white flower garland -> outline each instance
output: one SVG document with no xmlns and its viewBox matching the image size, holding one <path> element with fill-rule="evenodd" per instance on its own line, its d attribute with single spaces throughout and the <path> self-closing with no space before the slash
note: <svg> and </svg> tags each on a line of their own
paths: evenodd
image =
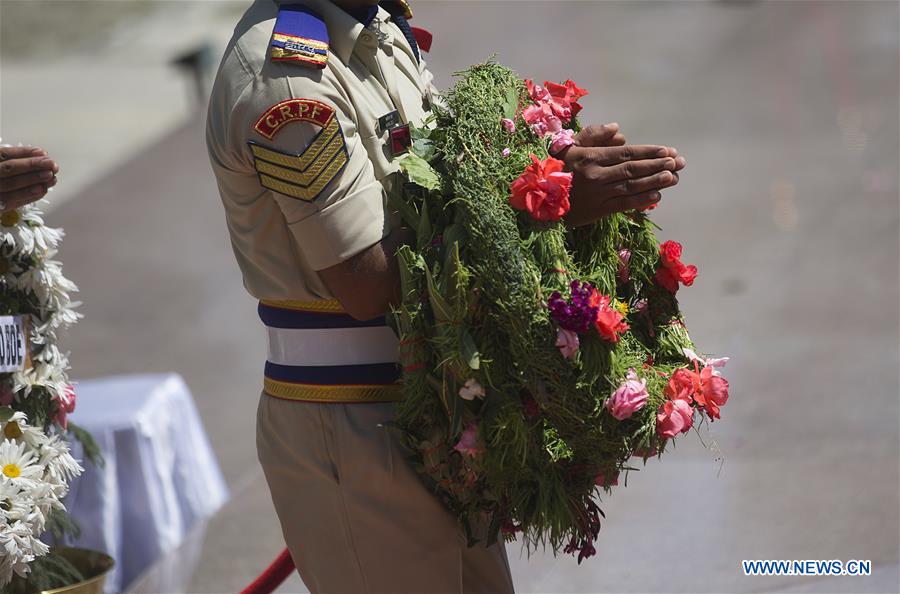
<svg viewBox="0 0 900 594">
<path fill-rule="evenodd" d="M 63 510 L 62 498 L 67 494 L 69 480 L 81 474 L 83 469 L 70 453 L 68 444 L 59 434 L 47 435 L 41 428 L 30 426 L 24 413 L 16 411 L 8 421 L 1 423 L 3 440 L 0 444 L 0 586 L 7 584 L 15 574 L 23 577 L 29 572 L 29 563 L 48 552 L 48 546 L 39 539 L 45 528 L 48 515 L 55 509 Z"/>
<path fill-rule="evenodd" d="M 0 479 L 0 587 L 7 585 L 14 575 L 26 577 L 31 562 L 50 551 L 39 538 L 45 529 L 48 516 L 52 510 L 64 510 L 62 500 L 68 490 L 68 481 L 82 472 L 82 467 L 71 455 L 68 443 L 58 428 L 66 428 L 65 416 L 74 406 L 74 392 L 68 380 L 69 359 L 57 346 L 58 335 L 82 316 L 73 310 L 80 304 L 71 300 L 70 294 L 78 288 L 63 275 L 61 263 L 53 259 L 63 234 L 62 230 L 46 227 L 38 207 L 33 204 L 0 215 L 0 299 L 1 315 L 29 314 L 28 335 L 31 364 L 26 369 L 0 375 Z M 30 425 L 24 411 L 13 412 L 19 408 L 34 411 L 45 427 Z"/>
<path fill-rule="evenodd" d="M 64 234 L 61 229 L 46 228 L 38 206 L 28 205 L 17 210 L 6 212 L 0 218 L 0 294 L 14 299 L 24 306 L 31 315 L 29 339 L 32 346 L 32 367 L 12 374 L 12 392 L 26 399 L 35 388 L 45 388 L 54 400 L 64 407 L 70 405 L 72 391 L 68 389 L 68 357 L 56 347 L 59 333 L 82 317 L 74 309 L 80 304 L 71 300 L 70 293 L 78 291 L 77 286 L 63 275 L 61 262 L 51 259 L 56 255 L 58 245 Z"/>
</svg>

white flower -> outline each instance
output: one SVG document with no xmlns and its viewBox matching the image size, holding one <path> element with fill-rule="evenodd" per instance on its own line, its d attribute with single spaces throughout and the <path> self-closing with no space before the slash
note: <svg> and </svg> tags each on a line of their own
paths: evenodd
<svg viewBox="0 0 900 594">
<path fill-rule="evenodd" d="M 12 481 L 14 485 L 21 484 L 27 488 L 31 488 L 30 484 L 43 476 L 45 468 L 38 463 L 35 453 L 26 443 L 18 443 L 12 440 L 5 439 L 0 445 L 0 473 Z"/>
<path fill-rule="evenodd" d="M 476 397 L 483 399 L 485 396 L 485 391 L 482 385 L 475 380 L 470 378 L 459 390 L 459 396 L 466 400 L 472 400 Z"/>
<path fill-rule="evenodd" d="M 61 439 L 59 435 L 53 435 L 42 445 L 39 463 L 45 466 L 47 472 L 45 477 L 57 485 L 65 486 L 68 481 L 82 473 L 83 469 L 76 459 L 71 455 L 68 444 L 65 440 Z"/>
<path fill-rule="evenodd" d="M 10 523 L 14 521 L 26 520 L 33 510 L 34 504 L 33 500 L 24 492 L 18 487 L 4 477 L 0 482 L 0 527 L 5 523 Z"/>
<path fill-rule="evenodd" d="M 35 558 L 46 554 L 49 549 L 39 538 L 45 527 L 47 518 L 54 509 L 64 509 L 62 499 L 67 493 L 69 480 L 82 472 L 82 468 L 71 455 L 68 444 L 59 434 L 47 435 L 39 428 L 28 425 L 25 414 L 17 411 L 3 426 L 3 433 L 8 436 L 0 444 L 0 587 L 8 583 L 14 574 L 25 577 L 29 570 L 29 565 Z M 18 429 L 7 431 L 9 425 L 15 425 Z"/>
<path fill-rule="evenodd" d="M 48 436 L 39 428 L 28 425 L 26 415 L 22 412 L 15 412 L 7 423 L 0 424 L 2 434 L 7 439 L 24 442 L 32 449 L 37 450 L 42 446 L 48 442 Z M 9 426 L 14 424 L 18 427 L 17 431 L 8 429 Z"/>
</svg>

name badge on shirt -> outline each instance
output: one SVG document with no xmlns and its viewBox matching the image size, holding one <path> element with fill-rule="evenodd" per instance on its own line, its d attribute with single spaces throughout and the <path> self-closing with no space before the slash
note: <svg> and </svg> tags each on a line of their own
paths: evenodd
<svg viewBox="0 0 900 594">
<path fill-rule="evenodd" d="M 25 369 L 28 358 L 28 342 L 25 328 L 26 324 L 24 316 L 18 315 L 14 316 L 0 316 L 0 372 L 12 372 Z"/>
<path fill-rule="evenodd" d="M 383 133 L 387 131 L 389 135 L 391 154 L 395 157 L 407 152 L 411 143 L 410 128 L 408 124 L 401 124 L 400 113 L 396 110 L 394 110 L 378 118 L 378 127 L 379 133 Z"/>
</svg>

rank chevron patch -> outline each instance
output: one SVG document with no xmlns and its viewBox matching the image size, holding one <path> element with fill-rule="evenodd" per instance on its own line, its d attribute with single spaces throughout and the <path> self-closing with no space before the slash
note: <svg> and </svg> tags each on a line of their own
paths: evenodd
<svg viewBox="0 0 900 594">
<path fill-rule="evenodd" d="M 332 113 L 321 129 L 303 151 L 297 154 L 279 151 L 250 141 L 249 145 L 254 158 L 254 163 L 261 185 L 276 192 L 310 202 L 316 199 L 330 182 L 342 171 L 348 160 L 348 155 L 340 125 L 336 116 Z"/>
</svg>

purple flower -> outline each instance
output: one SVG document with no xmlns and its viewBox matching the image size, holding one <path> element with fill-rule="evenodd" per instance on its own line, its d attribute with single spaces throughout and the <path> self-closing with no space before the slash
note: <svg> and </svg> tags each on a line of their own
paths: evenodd
<svg viewBox="0 0 900 594">
<path fill-rule="evenodd" d="M 589 302 L 592 287 L 589 283 L 573 280 L 570 284 L 571 294 L 570 299 L 564 299 L 558 291 L 554 291 L 548 299 L 548 306 L 552 319 L 563 329 L 578 333 L 587 332 L 596 318 L 598 310 L 596 306 L 592 307 Z"/>
<path fill-rule="evenodd" d="M 511 152 L 511 150 L 507 147 L 501 151 L 501 153 L 502 157 L 506 158 L 510 156 Z"/>
</svg>

